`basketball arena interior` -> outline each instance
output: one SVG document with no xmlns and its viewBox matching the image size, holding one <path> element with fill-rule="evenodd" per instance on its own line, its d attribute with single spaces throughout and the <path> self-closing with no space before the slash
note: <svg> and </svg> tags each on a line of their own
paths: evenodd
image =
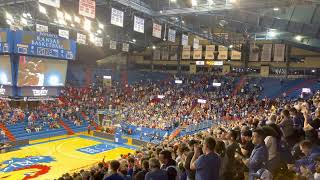
<svg viewBox="0 0 320 180">
<path fill-rule="evenodd" d="M 0 0 L 0 180 L 197 180 L 320 180 L 320 0 Z"/>
</svg>

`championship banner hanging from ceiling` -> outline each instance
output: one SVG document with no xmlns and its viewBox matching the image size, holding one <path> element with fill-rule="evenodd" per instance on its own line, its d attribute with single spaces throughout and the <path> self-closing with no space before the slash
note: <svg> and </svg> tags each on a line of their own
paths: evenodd
<svg viewBox="0 0 320 180">
<path fill-rule="evenodd" d="M 188 46 L 183 46 L 182 55 L 182 59 L 190 59 L 190 56 L 191 46 L 187 45 Z"/>
<path fill-rule="evenodd" d="M 175 42 L 176 32 L 176 30 L 170 29 L 169 28 L 168 37 L 168 41 L 173 42 Z"/>
<path fill-rule="evenodd" d="M 153 24 L 153 31 L 152 36 L 156 37 L 161 39 L 161 35 L 162 27 L 160 24 L 154 23 Z"/>
<path fill-rule="evenodd" d="M 231 60 L 241 60 L 241 52 L 234 50 L 232 50 L 231 53 Z"/>
<path fill-rule="evenodd" d="M 194 38 L 193 44 L 193 48 L 196 49 L 198 49 L 199 45 L 199 39 L 198 38 Z"/>
<path fill-rule="evenodd" d="M 184 46 L 188 46 L 188 35 L 182 34 L 182 45 Z"/>
<path fill-rule="evenodd" d="M 44 4 L 58 8 L 60 8 L 60 0 L 39 0 L 40 3 Z"/>
<path fill-rule="evenodd" d="M 77 33 L 77 42 L 80 44 L 86 44 L 86 35 L 79 33 Z"/>
<path fill-rule="evenodd" d="M 268 62 L 272 61 L 271 60 L 272 44 L 264 44 L 263 47 L 261 55 L 261 61 Z"/>
<path fill-rule="evenodd" d="M 69 39 L 69 32 L 70 31 L 66 30 L 59 29 L 59 36 L 64 38 Z"/>
<path fill-rule="evenodd" d="M 134 31 L 142 33 L 144 33 L 144 19 L 140 18 L 136 16 L 134 16 Z"/>
<path fill-rule="evenodd" d="M 160 60 L 161 53 L 160 49 L 156 49 L 155 51 L 154 49 L 153 56 L 153 60 Z"/>
<path fill-rule="evenodd" d="M 112 40 L 110 40 L 110 49 L 112 49 L 116 50 L 117 48 L 117 42 Z"/>
<path fill-rule="evenodd" d="M 224 46 L 219 46 L 218 49 L 219 52 L 218 57 L 219 60 L 226 60 L 228 57 L 228 48 Z"/>
<path fill-rule="evenodd" d="M 249 61 L 255 62 L 258 61 L 259 55 L 259 48 L 253 44 L 250 45 L 250 50 Z"/>
<path fill-rule="evenodd" d="M 285 61 L 284 60 L 285 54 L 285 44 L 275 44 L 274 57 L 274 61 L 281 62 Z"/>
<path fill-rule="evenodd" d="M 39 24 L 36 24 L 36 31 L 39 32 L 48 32 L 48 26 Z"/>
<path fill-rule="evenodd" d="M 206 48 L 205 59 L 214 59 L 214 57 L 215 45 L 206 45 Z"/>
<path fill-rule="evenodd" d="M 164 60 L 169 60 L 169 52 L 168 54 L 169 50 L 168 47 L 162 47 L 161 55 L 161 59 Z"/>
<path fill-rule="evenodd" d="M 95 46 L 102 47 L 103 47 L 103 38 L 99 37 L 95 37 L 94 42 Z"/>
<path fill-rule="evenodd" d="M 124 12 L 116 9 L 114 8 L 112 8 L 111 11 L 111 24 L 118 26 L 123 27 Z"/>
<path fill-rule="evenodd" d="M 84 16 L 87 17 L 95 19 L 93 18 L 95 18 L 96 4 L 95 0 L 79 0 L 79 14 Z"/>
<path fill-rule="evenodd" d="M 202 59 L 202 45 L 198 45 L 198 48 L 194 48 L 193 51 L 193 59 Z"/>
<path fill-rule="evenodd" d="M 129 52 L 129 44 L 127 43 L 123 43 L 122 46 L 122 51 L 127 52 Z"/>
<path fill-rule="evenodd" d="M 170 49 L 170 60 L 177 60 L 177 51 L 178 47 L 176 46 L 171 46 Z"/>
</svg>

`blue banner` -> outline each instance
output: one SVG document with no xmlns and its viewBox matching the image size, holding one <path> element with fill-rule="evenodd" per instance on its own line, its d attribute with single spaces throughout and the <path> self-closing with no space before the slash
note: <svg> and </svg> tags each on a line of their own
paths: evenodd
<svg viewBox="0 0 320 180">
<path fill-rule="evenodd" d="M 0 53 L 11 53 L 12 51 L 12 32 L 7 29 L 0 29 Z"/>
<path fill-rule="evenodd" d="M 70 60 L 74 60 L 76 55 L 76 43 L 74 40 L 70 40 L 62 38 L 57 35 L 48 33 L 41 32 L 21 31 L 16 31 L 14 34 L 14 53 L 28 55 L 33 56 L 48 57 L 53 58 Z"/>
</svg>

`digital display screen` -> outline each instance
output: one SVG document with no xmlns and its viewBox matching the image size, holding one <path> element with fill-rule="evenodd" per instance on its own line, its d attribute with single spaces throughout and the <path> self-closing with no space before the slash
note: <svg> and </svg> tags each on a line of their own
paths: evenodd
<svg viewBox="0 0 320 180">
<path fill-rule="evenodd" d="M 12 77 L 11 64 L 10 57 L 8 56 L 0 56 L 0 84 L 3 85 L 12 85 Z"/>
<path fill-rule="evenodd" d="M 20 54 L 31 56 L 37 56 L 54 58 L 61 59 L 74 60 L 76 55 L 76 41 L 72 40 L 65 39 L 57 35 L 48 33 L 40 32 L 18 31 L 14 32 L 14 52 Z"/>
<path fill-rule="evenodd" d="M 52 60 L 44 58 L 39 58 L 23 56 L 20 56 L 19 62 L 18 75 L 18 80 L 17 84 L 19 87 L 26 86 L 64 86 L 65 84 L 67 68 L 67 61 L 63 60 L 58 60 L 54 59 Z"/>
<path fill-rule="evenodd" d="M 7 32 L 0 32 L 0 42 L 7 42 Z"/>
</svg>

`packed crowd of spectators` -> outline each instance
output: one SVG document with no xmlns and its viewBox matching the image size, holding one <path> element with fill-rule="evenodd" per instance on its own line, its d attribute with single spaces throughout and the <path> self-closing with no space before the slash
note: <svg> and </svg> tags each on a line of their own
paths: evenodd
<svg viewBox="0 0 320 180">
<path fill-rule="evenodd" d="M 84 170 L 72 175 L 66 174 L 59 179 L 104 179 L 108 180 L 129 179 L 163 180 L 172 179 L 187 180 L 191 179 L 202 180 L 263 179 L 320 179 L 320 153 L 318 132 L 320 125 L 320 96 L 319 92 L 309 99 L 299 99 L 295 100 L 282 98 L 270 99 L 260 97 L 263 87 L 260 79 L 248 79 L 238 93 L 233 92 L 237 87 L 234 77 L 211 77 L 199 75 L 195 76 L 174 77 L 166 81 L 153 81 L 149 80 L 121 87 L 118 83 L 109 88 L 105 88 L 100 84 L 94 84 L 87 88 L 74 88 L 70 87 L 63 90 L 61 97 L 56 102 L 46 102 L 36 111 L 28 112 L 7 107 L 0 112 L 1 122 L 10 123 L 17 123 L 27 117 L 29 125 L 40 118 L 50 121 L 61 117 L 70 120 L 76 124 L 82 124 L 78 114 L 84 112 L 88 115 L 86 120 L 90 121 L 94 118 L 97 109 L 108 109 L 119 112 L 114 121 L 123 121 L 129 124 L 139 126 L 166 129 L 182 125 L 196 124 L 204 120 L 213 120 L 215 124 L 211 128 L 193 135 L 181 137 L 172 141 L 165 140 L 159 145 L 150 144 L 134 153 L 109 162 L 102 162 L 88 171 Z M 210 86 L 211 82 L 221 82 L 223 86 L 217 87 Z M 181 79 L 183 84 L 175 84 L 173 79 Z M 203 99 L 207 100 L 205 104 L 197 103 L 197 99 Z M 8 106 L 2 102 L 0 106 Z M 163 99 L 157 95 L 164 95 Z"/>
<path fill-rule="evenodd" d="M 254 88 L 245 85 L 240 91 L 238 96 L 230 96 L 237 83 L 234 77 L 226 77 L 199 75 L 194 76 L 184 75 L 180 77 L 172 77 L 163 81 L 153 81 L 148 79 L 144 81 L 140 81 L 130 85 L 115 82 L 112 87 L 105 88 L 101 82 L 97 82 L 85 88 L 66 87 L 61 91 L 61 95 L 57 100 L 44 102 L 38 107 L 34 107 L 30 109 L 11 108 L 7 101 L 1 101 L 0 121 L 6 124 L 15 124 L 26 120 L 29 124 L 24 128 L 28 133 L 40 131 L 44 127 L 48 125 L 50 129 L 59 127 L 57 120 L 61 118 L 67 121 L 71 121 L 74 125 L 79 126 L 83 124 L 83 120 L 90 122 L 97 118 L 96 115 L 97 109 L 108 109 L 116 114 L 108 117 L 112 122 L 124 122 L 130 125 L 168 130 L 183 124 L 187 125 L 192 124 L 196 124 L 204 120 L 209 120 L 220 118 L 230 114 L 235 117 L 240 117 L 243 109 L 249 109 L 254 106 L 240 104 L 236 105 L 240 97 L 254 101 L 259 95 L 259 91 L 253 91 Z M 209 103 L 200 106 L 197 102 L 197 98 L 207 99 Z M 220 82 L 224 85 L 220 87 L 213 87 L 209 84 L 213 82 Z M 183 81 L 183 84 L 175 84 L 173 79 L 179 79 Z M 158 95 L 164 95 L 163 99 L 159 98 Z M 258 83 L 256 87 L 262 87 Z M 82 113 L 87 114 L 82 117 Z M 245 94 L 245 98 L 241 96 Z"/>
<path fill-rule="evenodd" d="M 134 153 L 116 160 L 101 163 L 87 171 L 83 170 L 79 173 L 72 175 L 66 174 L 59 179 L 93 179 L 120 180 L 124 179 L 149 180 L 164 180 L 169 179 L 190 180 L 194 179 L 199 180 L 222 180 L 261 179 L 266 180 L 277 179 L 281 180 L 292 179 L 319 179 L 320 175 L 320 152 L 318 132 L 320 125 L 320 93 L 316 93 L 312 98 L 308 99 L 287 100 L 280 98 L 272 100 L 268 99 L 254 100 L 250 97 L 241 99 L 241 97 L 228 100 L 223 103 L 230 107 L 235 107 L 236 112 L 241 114 L 236 119 L 219 121 L 211 128 L 193 135 L 181 137 L 172 141 L 164 140 L 160 145 L 154 145 L 150 144 Z M 246 111 L 248 113 L 240 113 Z"/>
</svg>

